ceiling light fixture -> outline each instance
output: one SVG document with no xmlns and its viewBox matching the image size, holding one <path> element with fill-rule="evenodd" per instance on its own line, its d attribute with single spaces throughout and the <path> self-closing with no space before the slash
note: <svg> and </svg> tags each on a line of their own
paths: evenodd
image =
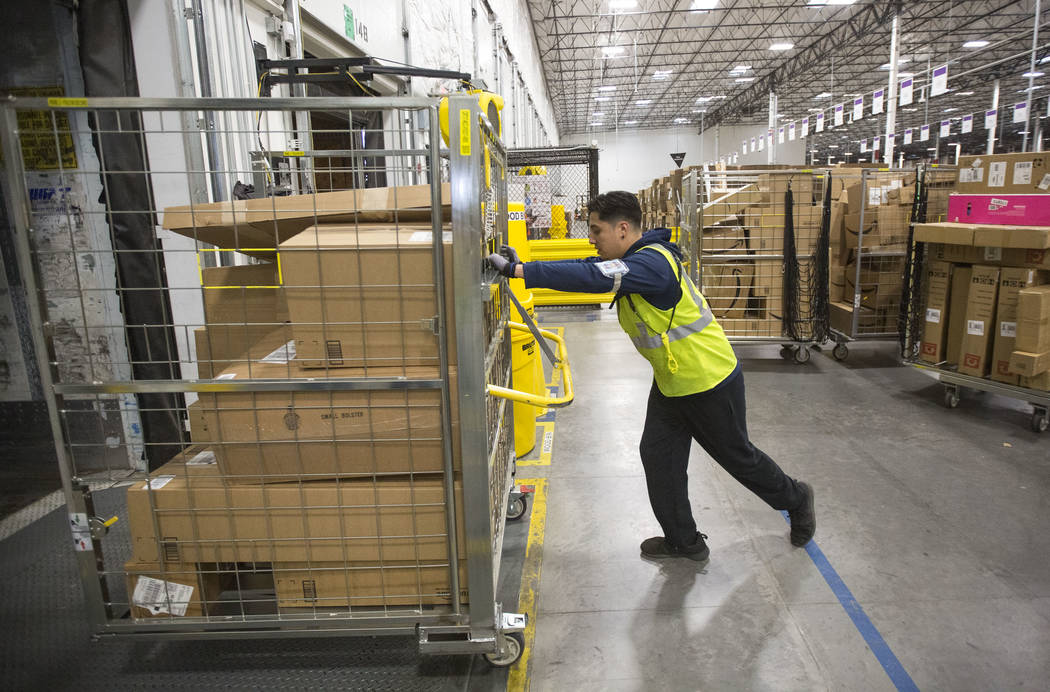
<svg viewBox="0 0 1050 692">
<path fill-rule="evenodd" d="M 691 11 L 698 14 L 704 13 L 715 8 L 718 4 L 718 0 L 693 0 L 691 7 Z"/>
<path fill-rule="evenodd" d="M 594 117 L 600 117 L 604 116 L 604 112 L 593 112 L 592 115 Z"/>
<path fill-rule="evenodd" d="M 622 55 L 626 49 L 624 46 L 606 46 L 602 47 L 603 57 L 608 58 L 616 57 Z"/>
<path fill-rule="evenodd" d="M 902 65 L 907 63 L 912 60 L 909 58 L 898 58 L 897 64 Z M 889 70 L 891 66 L 890 63 L 885 63 L 880 66 L 879 70 Z"/>
<path fill-rule="evenodd" d="M 653 79 L 658 80 L 664 80 L 669 78 L 669 77 L 673 72 L 673 70 L 656 70 L 653 75 Z"/>
<path fill-rule="evenodd" d="M 748 65 L 737 65 L 730 70 L 730 74 L 743 73 L 752 70 L 752 66 Z"/>
<path fill-rule="evenodd" d="M 790 42 L 781 42 L 769 45 L 769 50 L 776 51 L 785 51 L 790 50 L 794 48 L 794 44 Z"/>
<path fill-rule="evenodd" d="M 829 92 L 822 92 L 814 97 L 814 99 L 824 99 L 831 98 L 832 94 Z"/>
<path fill-rule="evenodd" d="M 974 94 L 976 92 L 970 91 L 966 91 L 964 92 L 958 92 L 959 97 L 960 96 L 969 96 Z"/>
<path fill-rule="evenodd" d="M 695 109 L 690 112 L 694 113 L 705 113 L 708 111 L 705 109 Z"/>
<path fill-rule="evenodd" d="M 717 97 L 711 96 L 701 96 L 703 97 L 698 97 L 696 100 L 697 103 L 706 103 L 716 98 Z"/>
<path fill-rule="evenodd" d="M 962 47 L 965 48 L 981 48 L 985 47 L 989 45 L 989 41 L 985 40 L 972 40 L 964 43 Z"/>
<path fill-rule="evenodd" d="M 634 125 L 638 123 L 639 122 L 635 120 L 629 120 L 631 121 L 626 121 L 625 120 L 624 125 Z"/>
<path fill-rule="evenodd" d="M 637 0 L 609 0 L 609 6 L 610 10 L 627 10 L 637 7 Z"/>
<path fill-rule="evenodd" d="M 675 118 L 673 122 L 675 123 L 682 124 L 686 124 L 690 122 L 689 119 L 685 118 Z"/>
<path fill-rule="evenodd" d="M 593 100 L 600 102 L 606 102 L 611 100 L 611 97 L 600 97 L 596 96 Z"/>
<path fill-rule="evenodd" d="M 596 89 L 601 92 L 607 92 L 614 91 L 618 88 L 614 85 L 609 85 L 611 86 L 600 86 Z"/>
<path fill-rule="evenodd" d="M 642 106 L 649 105 L 652 103 L 652 99 L 643 99 L 635 102 L 635 105 Z"/>
<path fill-rule="evenodd" d="M 854 3 L 857 0 L 808 0 L 807 4 L 814 7 L 833 6 L 849 5 Z"/>
<path fill-rule="evenodd" d="M 591 127 L 598 127 L 603 126 L 603 122 L 592 122 L 588 124 Z"/>
<path fill-rule="evenodd" d="M 954 107 L 949 107 L 951 108 L 946 108 L 942 111 L 946 113 L 953 112 L 957 111 L 958 109 Z"/>
<path fill-rule="evenodd" d="M 1038 71 L 1033 72 L 1029 71 L 1022 74 L 1022 77 L 1029 78 L 1036 78 L 1045 76 L 1045 73 Z"/>
<path fill-rule="evenodd" d="M 755 81 L 756 78 L 752 77 L 741 77 L 735 79 L 735 82 L 740 83 L 746 83 Z"/>
</svg>

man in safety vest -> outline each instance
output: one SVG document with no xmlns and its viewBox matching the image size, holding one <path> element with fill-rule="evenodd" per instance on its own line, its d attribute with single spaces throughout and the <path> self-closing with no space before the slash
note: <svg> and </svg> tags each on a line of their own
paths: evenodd
<svg viewBox="0 0 1050 692">
<path fill-rule="evenodd" d="M 504 276 L 524 279 L 527 287 L 591 293 L 615 292 L 619 323 L 639 352 L 651 363 L 654 372 L 640 448 L 651 505 L 664 534 L 641 542 L 641 554 L 648 558 L 683 557 L 698 561 L 708 560 L 707 536 L 697 531 L 688 496 L 687 471 L 691 442 L 694 438 L 720 466 L 774 509 L 789 511 L 791 544 L 803 547 L 814 535 L 816 526 L 813 488 L 788 476 L 770 457 L 750 443 L 747 431 L 744 379 L 734 351 L 707 303 L 681 266 L 681 252 L 665 227 L 641 232 L 641 208 L 634 194 L 621 190 L 599 195 L 589 203 L 589 241 L 595 246 L 599 256 L 576 260 L 520 263 L 514 249 L 506 246 L 486 259 Z"/>
</svg>

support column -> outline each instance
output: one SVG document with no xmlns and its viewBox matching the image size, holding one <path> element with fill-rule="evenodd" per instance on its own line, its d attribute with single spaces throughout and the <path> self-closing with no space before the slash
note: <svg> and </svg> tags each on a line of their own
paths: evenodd
<svg viewBox="0 0 1050 692">
<path fill-rule="evenodd" d="M 777 95 L 772 90 L 769 94 L 769 108 L 767 134 L 768 141 L 767 154 L 767 164 L 776 164 L 775 150 L 776 144 L 776 131 L 777 123 L 776 119 L 777 107 Z"/>
<path fill-rule="evenodd" d="M 898 84 L 899 32 L 899 15 L 895 14 L 892 22 L 891 45 L 889 65 L 890 65 L 886 104 L 886 134 L 884 152 L 884 162 L 892 167 L 893 161 L 895 137 L 891 137 L 895 132 L 898 97 Z"/>
<path fill-rule="evenodd" d="M 1036 67 L 1036 54 L 1038 43 L 1038 34 L 1041 11 L 1041 0 L 1035 0 L 1032 46 L 1030 61 L 1030 66 L 1026 99 L 1026 121 L 1023 135 L 1022 152 L 1027 152 L 1029 142 L 1033 116 L 1032 109 L 1034 78 Z"/>
<path fill-rule="evenodd" d="M 999 111 L 1000 85 L 1000 78 L 994 80 L 991 110 L 996 110 L 996 117 L 995 126 L 988 130 L 987 137 L 988 135 L 987 143 L 986 154 L 990 155 L 994 154 L 996 135 L 1002 115 Z"/>
</svg>

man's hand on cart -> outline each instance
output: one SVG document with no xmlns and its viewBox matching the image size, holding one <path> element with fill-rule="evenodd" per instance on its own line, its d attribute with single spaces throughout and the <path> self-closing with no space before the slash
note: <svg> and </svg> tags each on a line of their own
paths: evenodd
<svg viewBox="0 0 1050 692">
<path fill-rule="evenodd" d="M 521 262 L 515 249 L 508 245 L 502 245 L 499 253 L 492 253 L 487 256 L 487 260 L 492 267 L 503 276 L 510 278 L 515 278 L 516 274 L 515 272 L 516 268 Z"/>
</svg>

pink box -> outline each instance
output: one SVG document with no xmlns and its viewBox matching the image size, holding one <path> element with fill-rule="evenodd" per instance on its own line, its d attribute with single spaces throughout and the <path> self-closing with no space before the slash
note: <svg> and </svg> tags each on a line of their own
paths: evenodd
<svg viewBox="0 0 1050 692">
<path fill-rule="evenodd" d="M 1050 195 L 1030 194 L 996 195 L 950 194 L 947 220 L 951 222 L 997 224 L 1019 226 L 1050 226 Z"/>
</svg>

